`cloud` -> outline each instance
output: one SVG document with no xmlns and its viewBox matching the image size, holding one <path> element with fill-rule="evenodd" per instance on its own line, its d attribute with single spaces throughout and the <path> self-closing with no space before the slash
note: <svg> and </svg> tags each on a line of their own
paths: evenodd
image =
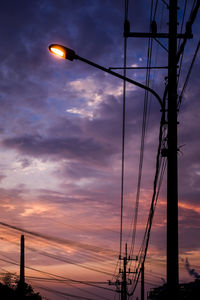
<svg viewBox="0 0 200 300">
<path fill-rule="evenodd" d="M 112 154 L 112 148 L 108 145 L 104 146 L 100 144 L 93 139 L 77 138 L 50 138 L 44 139 L 40 136 L 23 136 L 21 137 L 6 139 L 2 141 L 2 146 L 12 149 L 15 149 L 23 154 L 28 155 L 35 157 L 55 157 L 58 159 L 64 158 L 69 159 L 69 158 L 74 159 L 80 158 L 86 161 L 90 162 L 95 161 L 96 163 L 100 162 L 99 160 L 101 157 L 101 162 L 105 162 L 108 155 Z"/>
<path fill-rule="evenodd" d="M 99 247 L 86 244 L 76 242 L 68 240 L 61 239 L 56 237 L 53 237 L 35 232 L 30 231 L 13 225 L 7 224 L 3 222 L 0 222 L 0 225 L 12 229 L 25 233 L 29 235 L 32 235 L 39 238 L 46 239 L 49 241 L 52 241 L 57 243 L 69 245 L 71 246 L 83 248 L 83 249 L 92 251 L 96 252 L 100 252 L 104 251 L 104 249 Z M 110 251 L 108 250 L 107 250 L 108 252 Z"/>
<path fill-rule="evenodd" d="M 114 0 L 107 1 L 97 0 L 74 1 L 58 0 L 29 1 L 23 0 L 16 2 L 9 0 L 2 3 L 0 33 L 3 40 L 0 51 L 1 64 L 0 75 L 0 123 L 1 145 L 0 160 L 1 172 L 0 176 L 1 222 L 8 224 L 8 219 L 18 228 L 48 236 L 55 236 L 64 241 L 59 249 L 40 240 L 36 245 L 43 251 L 49 250 L 51 254 L 78 256 L 78 261 L 86 263 L 91 259 L 84 257 L 84 249 L 79 247 L 82 243 L 103 248 L 107 245 L 116 250 L 119 246 L 120 202 L 122 130 L 122 81 L 78 60 L 72 62 L 57 59 L 48 52 L 48 45 L 57 42 L 75 50 L 77 54 L 106 67 L 123 67 L 123 41 L 124 3 Z M 185 253 L 192 249 L 198 251 L 200 246 L 197 237 L 199 233 L 199 126 L 199 55 L 184 96 L 179 117 L 179 184 L 179 195 L 180 253 Z M 127 83 L 126 112 L 124 207 L 124 240 L 130 236 L 130 225 L 134 214 L 135 198 L 138 176 L 144 91 Z M 160 116 L 160 107 L 153 97 L 149 97 L 148 129 L 146 139 L 137 231 L 136 250 L 140 247 L 151 201 Z M 165 258 L 166 213 L 166 186 L 163 182 L 161 193 L 156 210 L 151 237 L 150 254 Z M 145 32 L 149 30 L 150 5 L 142 1 L 129 2 L 129 18 L 132 31 Z M 127 66 L 145 66 L 147 61 L 147 41 L 143 39 L 133 39 L 128 39 Z M 179 87 L 183 85 L 195 46 L 199 25 L 198 19 L 193 27 L 194 39 L 187 42 L 185 50 Z M 151 72 L 151 86 L 162 97 L 167 70 Z M 159 30 L 164 32 L 168 30 L 168 15 L 162 2 L 158 2 L 156 18 Z M 167 54 L 154 42 L 152 52 L 152 66 L 163 66 L 167 64 Z M 145 84 L 145 72 L 136 70 L 127 70 L 127 76 Z M 5 226 L 1 236 L 5 239 L 7 234 L 13 234 L 11 240 L 18 243 L 20 232 Z M 10 253 L 19 251 L 8 246 L 9 241 L 2 240 L 4 253 L 8 249 Z M 41 257 L 40 262 L 45 269 L 52 263 L 50 258 Z M 54 270 L 66 272 L 63 261 L 61 265 L 56 265 Z M 31 263 L 35 263 L 38 258 L 32 252 Z M 183 11 L 181 6 L 179 17 L 180 24 Z M 70 269 L 75 277 L 80 272 Z M 37 241 L 29 235 L 32 245 Z M 78 244 L 72 246 L 71 241 Z M 76 251 L 69 254 L 70 249 Z"/>
</svg>

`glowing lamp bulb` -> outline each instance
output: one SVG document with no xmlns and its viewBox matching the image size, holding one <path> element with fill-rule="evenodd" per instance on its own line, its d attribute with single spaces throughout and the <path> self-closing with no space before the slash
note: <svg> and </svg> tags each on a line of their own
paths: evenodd
<svg viewBox="0 0 200 300">
<path fill-rule="evenodd" d="M 73 50 L 58 44 L 51 44 L 49 47 L 49 51 L 54 54 L 65 59 L 71 60 L 71 61 L 75 59 L 77 59 L 77 57 L 74 51 Z"/>
<path fill-rule="evenodd" d="M 57 48 L 53 47 L 51 47 L 51 52 L 57 55 L 57 56 L 64 57 L 64 55 L 65 53 L 61 50 Z"/>
</svg>

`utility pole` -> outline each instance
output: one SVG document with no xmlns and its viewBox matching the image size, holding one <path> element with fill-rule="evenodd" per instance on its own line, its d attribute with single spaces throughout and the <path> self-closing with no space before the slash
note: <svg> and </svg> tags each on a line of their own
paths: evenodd
<svg viewBox="0 0 200 300">
<path fill-rule="evenodd" d="M 119 270 L 119 274 L 122 274 L 122 281 L 116 280 L 118 281 L 111 283 L 113 282 L 109 281 L 109 285 L 115 285 L 117 288 L 117 293 L 118 291 L 121 295 L 121 300 L 127 300 L 127 286 L 132 284 L 132 282 L 131 280 L 127 281 L 127 274 L 132 274 L 136 272 L 131 272 L 129 267 L 128 272 L 127 269 L 127 265 L 129 261 L 133 261 L 139 259 L 136 257 L 135 259 L 127 256 L 127 244 L 125 244 L 125 255 L 123 258 L 120 256 L 119 255 L 119 260 L 123 260 L 123 269 L 120 268 Z M 121 288 L 118 287 L 121 286 Z"/>
<path fill-rule="evenodd" d="M 177 66 L 178 62 L 177 57 L 177 39 L 189 39 L 193 38 L 189 22 L 186 26 L 186 33 L 177 33 L 177 0 L 169 0 L 169 6 L 167 2 L 163 1 L 169 11 L 169 30 L 167 33 L 163 32 L 159 33 L 157 31 L 157 25 L 155 20 L 152 21 L 151 26 L 151 32 L 130 32 L 130 24 L 127 19 L 124 25 L 124 37 L 145 38 L 163 38 L 168 39 L 168 49 L 159 42 L 168 53 L 168 83 L 165 92 L 168 92 L 168 104 L 166 110 L 164 101 L 161 100 L 157 93 L 155 95 L 161 105 L 161 110 L 167 117 L 168 132 L 167 139 L 167 149 L 160 149 L 166 151 L 161 151 L 162 156 L 167 157 L 167 299 L 179 299 L 179 269 L 178 238 L 178 169 L 177 154 L 178 150 L 177 143 L 177 95 Z M 121 300 L 126 299 L 126 274 L 127 254 L 124 260 L 124 269 L 122 277 L 122 287 L 121 291 L 122 295 Z M 141 290 L 142 298 L 140 299 L 145 299 Z M 161 68 L 156 66 L 152 68 Z M 142 272 L 142 276 L 144 276 L 144 272 Z M 147 91 L 147 88 L 142 87 Z M 164 99 L 166 95 L 164 92 Z M 144 281 L 144 277 L 143 279 L 140 281 Z"/>
<path fill-rule="evenodd" d="M 168 154 L 167 177 L 167 289 L 168 299 L 178 299 L 179 279 L 178 247 L 178 183 L 177 160 L 177 90 L 177 28 L 177 0 L 169 0 L 169 21 L 168 66 Z"/>
<path fill-rule="evenodd" d="M 123 271 L 121 271 L 122 275 L 122 283 L 121 296 L 121 300 L 127 300 L 127 280 L 126 276 L 127 270 L 126 271 L 127 265 L 127 244 L 125 244 L 125 257 L 123 259 Z"/>
<path fill-rule="evenodd" d="M 20 278 L 18 287 L 19 289 L 19 293 L 20 299 L 24 297 L 25 291 L 25 273 L 24 268 L 25 270 L 24 257 L 25 257 L 24 254 L 24 235 L 21 235 L 20 253 Z"/>
<path fill-rule="evenodd" d="M 144 260 L 141 267 L 141 300 L 144 300 Z"/>
<path fill-rule="evenodd" d="M 20 257 L 20 281 L 21 285 L 24 285 L 25 281 L 25 277 L 24 266 L 24 235 L 21 235 L 21 242 Z"/>
<path fill-rule="evenodd" d="M 127 274 L 135 273 L 136 272 L 131 272 L 130 269 L 127 271 L 127 265 L 129 261 L 137 260 L 137 258 L 135 259 L 129 257 L 131 256 L 127 257 L 127 242 L 125 245 L 125 254 L 124 258 L 119 257 L 120 260 L 123 260 L 123 272 L 122 270 L 118 270 L 120 271 L 118 272 L 122 274 L 122 278 L 121 287 L 122 285 L 121 292 L 121 300 L 127 300 L 127 285 L 132 283 L 130 279 L 128 283 L 127 280 Z"/>
<path fill-rule="evenodd" d="M 140 33 L 130 32 L 130 25 L 125 28 L 124 34 L 126 37 L 145 38 L 168 38 L 168 101 L 167 114 L 168 130 L 166 155 L 168 159 L 167 166 L 167 287 L 168 299 L 178 299 L 179 291 L 179 279 L 178 246 L 178 182 L 177 145 L 177 38 L 192 38 L 191 32 L 184 34 L 177 34 L 177 0 L 169 0 L 168 10 L 169 9 L 169 33 L 157 33 L 157 26 L 152 26 L 152 32 L 149 33 L 139 32 Z M 150 25 L 156 25 L 154 20 L 154 24 Z"/>
</svg>

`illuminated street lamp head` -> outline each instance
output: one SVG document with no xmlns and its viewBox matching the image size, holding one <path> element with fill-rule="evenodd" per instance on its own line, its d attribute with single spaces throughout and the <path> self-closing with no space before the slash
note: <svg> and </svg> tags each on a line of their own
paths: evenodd
<svg viewBox="0 0 200 300">
<path fill-rule="evenodd" d="M 71 61 L 76 58 L 76 55 L 74 51 L 61 45 L 55 44 L 51 44 L 49 47 L 49 51 L 53 54 L 65 59 L 71 60 Z"/>
</svg>

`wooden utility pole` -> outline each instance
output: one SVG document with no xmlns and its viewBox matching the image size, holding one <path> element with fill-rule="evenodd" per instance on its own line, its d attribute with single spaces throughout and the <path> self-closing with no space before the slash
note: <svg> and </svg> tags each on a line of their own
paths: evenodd
<svg viewBox="0 0 200 300">
<path fill-rule="evenodd" d="M 122 281 L 118 280 L 114 282 L 109 281 L 109 285 L 115 285 L 117 288 L 117 292 L 121 294 L 121 300 L 127 300 L 128 290 L 127 291 L 127 286 L 132 284 L 132 281 L 130 280 L 131 279 L 127 280 L 127 274 L 135 274 L 135 272 L 131 272 L 130 267 L 127 271 L 127 266 L 129 261 L 134 261 L 138 259 L 137 256 L 135 259 L 127 256 L 127 244 L 125 244 L 125 255 L 123 258 L 120 256 L 119 255 L 119 260 L 123 260 L 123 269 L 120 268 L 119 271 L 119 275 L 120 273 L 122 277 Z"/>
<path fill-rule="evenodd" d="M 126 276 L 127 270 L 126 271 L 127 267 L 127 243 L 125 246 L 125 257 L 123 259 L 123 265 L 122 280 L 121 298 L 121 300 L 127 300 L 127 280 Z"/>
<path fill-rule="evenodd" d="M 21 242 L 20 257 L 20 284 L 23 285 L 24 285 L 25 281 L 25 277 L 24 266 L 25 268 L 24 261 L 24 235 L 21 235 Z"/>
<path fill-rule="evenodd" d="M 144 263 L 143 261 L 141 268 L 141 300 L 144 300 Z"/>
<path fill-rule="evenodd" d="M 189 26 L 186 25 L 186 33 L 177 33 L 177 0 L 168 0 L 169 5 L 163 1 L 166 5 L 169 11 L 169 31 L 166 33 L 158 33 L 156 22 L 152 20 L 151 28 L 151 32 L 130 32 L 130 25 L 127 19 L 127 26 L 124 27 L 124 37 L 145 38 L 163 38 L 168 39 L 168 83 L 166 90 L 168 93 L 167 110 L 163 113 L 167 114 L 168 133 L 167 138 L 167 147 L 162 155 L 167 157 L 167 292 L 168 294 L 167 299 L 179 299 L 179 264 L 178 260 L 179 256 L 178 251 L 178 167 L 177 154 L 178 150 L 177 143 L 177 99 L 177 65 L 178 61 L 177 56 L 177 38 L 185 39 L 186 38 L 191 39 L 193 36 Z M 164 101 L 161 100 L 160 103 L 163 111 Z"/>
<path fill-rule="evenodd" d="M 184 38 L 186 34 L 177 34 L 177 0 L 169 0 L 169 33 L 157 33 L 157 29 L 153 30 L 152 26 L 152 33 L 138 33 L 127 31 L 124 33 L 126 37 L 167 38 L 168 40 L 168 104 L 167 111 L 168 133 L 167 140 L 168 146 L 166 155 L 168 159 L 167 168 L 167 283 L 168 299 L 178 299 L 179 276 L 178 265 L 178 197 L 177 152 L 177 38 Z M 191 34 L 188 38 L 192 38 Z"/>
<path fill-rule="evenodd" d="M 121 291 L 121 300 L 127 300 L 127 285 L 132 283 L 131 280 L 127 281 L 127 274 L 135 273 L 136 272 L 131 272 L 129 267 L 128 272 L 127 269 L 127 265 L 129 261 L 132 261 L 137 260 L 137 256 L 135 259 L 127 256 L 127 244 L 125 244 L 125 254 L 124 258 L 119 257 L 120 260 L 123 260 L 123 271 L 121 270 L 119 270 L 119 273 L 122 273 Z"/>
<path fill-rule="evenodd" d="M 178 261 L 178 183 L 177 160 L 177 90 L 177 0 L 169 0 L 169 32 L 168 61 L 168 150 L 167 185 L 167 285 L 168 299 L 178 299 L 179 278 Z"/>
</svg>

